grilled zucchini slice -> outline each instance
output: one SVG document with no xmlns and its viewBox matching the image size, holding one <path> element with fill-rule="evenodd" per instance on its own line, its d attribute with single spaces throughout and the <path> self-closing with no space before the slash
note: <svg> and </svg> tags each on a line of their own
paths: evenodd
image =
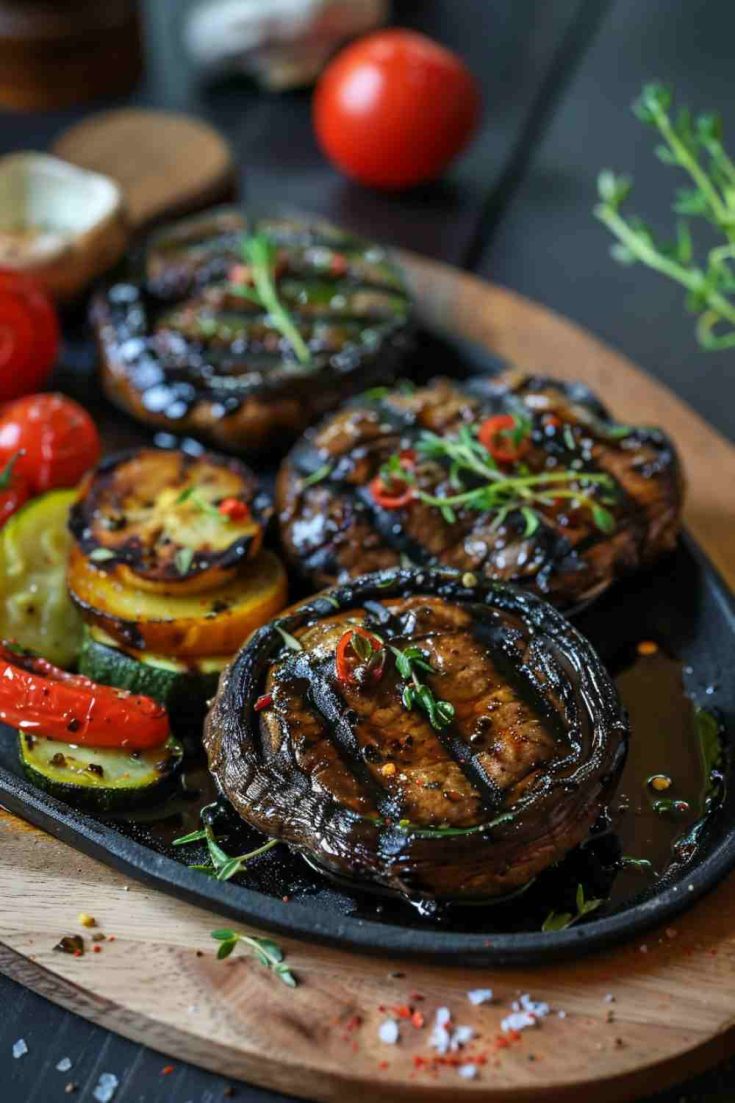
<svg viewBox="0 0 735 1103">
<path fill-rule="evenodd" d="M 265 549 L 241 571 L 235 580 L 212 592 L 174 596 L 133 590 L 89 561 L 78 548 L 73 548 L 70 558 L 68 581 L 71 596 L 87 623 L 101 629 L 128 650 L 168 656 L 183 660 L 207 658 L 214 655 L 233 655 L 253 631 L 270 619 L 285 606 L 287 594 L 287 576 L 280 558 Z"/>
<path fill-rule="evenodd" d="M 125 810 L 162 797 L 174 781 L 183 757 L 182 745 L 172 736 L 161 746 L 137 753 L 115 748 L 95 748 L 69 744 L 27 732 L 19 732 L 19 756 L 24 771 L 33 783 L 58 798 L 82 808 L 104 812 Z"/>
<path fill-rule="evenodd" d="M 116 641 L 98 628 L 86 626 L 79 662 L 79 671 L 97 682 L 126 689 L 134 693 L 148 696 L 166 706 L 173 728 L 190 731 L 199 727 L 207 710 L 207 701 L 211 699 L 216 691 L 220 673 L 230 660 L 230 656 L 197 659 L 184 662 L 145 652 L 129 653 L 121 649 Z"/>
<path fill-rule="evenodd" d="M 82 619 L 69 599 L 66 583 L 67 562 L 72 541 L 67 528 L 69 510 L 76 497 L 75 490 L 56 490 L 34 499 L 11 517 L 0 532 L 0 638 L 14 641 L 61 667 L 69 667 L 75 662 L 81 645 Z"/>
<path fill-rule="evenodd" d="M 263 528 L 272 514 L 269 499 L 260 490 L 254 475 L 239 460 L 207 453 L 195 456 L 180 450 L 150 449 L 126 452 L 106 459 L 84 482 L 80 497 L 71 512 L 70 528 L 79 548 L 98 566 L 125 584 L 140 590 L 179 595 L 212 590 L 232 580 L 241 563 L 258 554 L 262 543 Z"/>
</svg>

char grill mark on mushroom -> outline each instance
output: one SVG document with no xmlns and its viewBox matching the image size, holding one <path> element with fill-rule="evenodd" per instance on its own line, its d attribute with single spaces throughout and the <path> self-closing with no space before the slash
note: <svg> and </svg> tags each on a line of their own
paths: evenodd
<svg viewBox="0 0 735 1103">
<path fill-rule="evenodd" d="M 278 480 L 278 506 L 284 545 L 293 563 L 316 585 L 409 561 L 418 565 L 446 565 L 529 586 L 568 607 L 596 595 L 623 572 L 643 566 L 674 546 L 681 511 L 682 481 L 674 448 L 660 430 L 619 426 L 584 387 L 511 373 L 503 378 L 459 383 L 441 379 L 416 390 L 361 397 L 305 435 L 284 463 Z M 483 426 L 506 418 L 521 426 L 516 457 L 496 461 L 482 446 Z M 456 462 L 457 447 L 446 447 L 469 442 L 471 455 Z M 390 489 L 407 492 L 391 499 L 380 493 L 380 480 Z M 488 463 L 496 470 L 483 479 L 482 469 Z"/>
<path fill-rule="evenodd" d="M 409 346 L 409 303 L 401 276 L 384 251 L 319 220 L 283 218 L 247 219 L 237 211 L 222 209 L 191 218 L 151 235 L 144 254 L 132 258 L 120 276 L 94 299 L 92 315 L 102 355 L 103 381 L 110 396 L 141 419 L 201 434 L 229 447 L 253 450 L 281 444 L 273 435 L 298 434 L 308 422 L 364 386 L 390 381 Z M 292 325 L 292 340 L 258 290 L 252 263 L 248 263 L 247 244 L 255 239 L 266 245 L 273 288 Z"/>
</svg>

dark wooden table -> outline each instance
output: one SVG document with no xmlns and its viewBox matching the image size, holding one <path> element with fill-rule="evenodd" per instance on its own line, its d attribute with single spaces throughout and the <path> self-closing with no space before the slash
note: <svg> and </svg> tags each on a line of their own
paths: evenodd
<svg viewBox="0 0 735 1103">
<path fill-rule="evenodd" d="M 203 90 L 188 69 L 181 45 L 178 0 L 146 0 L 149 72 L 135 101 L 196 112 L 219 126 L 236 147 L 247 200 L 282 201 L 324 213 L 356 230 L 469 268 L 534 297 L 596 331 L 676 390 L 721 431 L 734 435 L 735 377 L 726 354 L 703 354 L 698 348 L 678 290 L 643 269 L 620 269 L 609 260 L 607 236 L 591 217 L 597 170 L 606 166 L 635 173 L 637 204 L 655 223 L 674 187 L 673 175 L 653 158 L 651 136 L 630 116 L 628 105 L 645 79 L 658 78 L 673 82 L 684 100 L 699 108 L 718 107 L 735 124 L 732 90 L 732 48 L 735 14 L 731 0 L 592 0 L 395 0 L 396 22 L 422 29 L 461 52 L 483 85 L 486 109 L 483 127 L 474 146 L 444 181 L 399 197 L 368 193 L 342 179 L 323 162 L 312 138 L 308 94 L 268 95 L 239 80 Z M 78 1019 L 0 976 L 0 1098 L 3 1103 L 53 1103 L 66 1098 L 65 1085 L 76 1084 L 72 1098 L 88 1102 L 101 1072 L 114 1072 L 120 1082 L 114 1103 L 210 1103 L 225 1098 L 274 1103 L 286 1097 L 229 1082 L 178 1062 L 170 1073 L 164 1057 Z M 29 117 L 0 115 L 0 149 L 42 148 L 81 111 Z M 728 1063 L 664 1096 L 652 1095 L 648 1103 L 728 1103 L 735 1094 L 735 1065 Z M 28 1043 L 29 1055 L 14 1061 L 11 1048 L 21 1036 Z M 54 1068 L 63 1056 L 73 1061 L 68 1073 Z"/>
</svg>

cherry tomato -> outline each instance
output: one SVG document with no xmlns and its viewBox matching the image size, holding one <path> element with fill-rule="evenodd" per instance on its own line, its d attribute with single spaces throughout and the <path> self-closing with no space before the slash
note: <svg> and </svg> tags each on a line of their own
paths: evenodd
<svg viewBox="0 0 735 1103">
<path fill-rule="evenodd" d="M 381 639 L 359 626 L 346 630 L 338 642 L 335 657 L 335 669 L 338 680 L 346 685 L 359 685 L 361 680 L 355 672 L 362 667 L 374 681 L 378 681 L 382 675 L 385 663 L 385 648 Z M 365 653 L 360 654 L 355 643 L 355 637 L 359 637 L 366 642 Z"/>
<path fill-rule="evenodd" d="M 17 453 L 10 458 L 6 464 L 0 469 L 0 527 L 30 498 L 30 489 L 27 481 L 23 475 L 15 469 L 19 457 Z"/>
<path fill-rule="evenodd" d="M 60 394 L 44 393 L 17 399 L 0 410 L 0 464 L 5 464 L 14 453 L 22 452 L 16 463 L 16 470 L 26 478 L 33 493 L 39 493 L 55 488 L 74 486 L 85 472 L 98 461 L 101 449 L 98 431 L 90 415 L 76 402 Z"/>
<path fill-rule="evenodd" d="M 317 138 L 324 152 L 345 174 L 371 187 L 400 190 L 436 178 L 469 140 L 479 118 L 480 94 L 472 74 L 455 54 L 420 33 L 396 28 L 376 32 L 346 47 L 328 66 L 317 85 L 313 103 L 313 117 Z"/>
<path fill-rule="evenodd" d="M 519 439 L 514 439 L 514 434 L 518 433 L 518 426 L 515 418 L 511 415 L 496 415 L 485 420 L 480 426 L 478 432 L 478 439 L 496 461 L 502 463 L 514 463 L 524 456 L 530 447 L 530 439 L 526 436 Z"/>
<path fill-rule="evenodd" d="M 241 521 L 246 519 L 250 514 L 250 510 L 247 504 L 241 500 L 233 497 L 228 497 L 221 502 L 217 508 L 222 515 L 232 521 Z"/>
<path fill-rule="evenodd" d="M 44 385 L 58 356 L 60 339 L 58 318 L 52 301 L 40 284 L 24 274 L 8 271 L 0 271 L 0 403 L 36 391 Z"/>
<path fill-rule="evenodd" d="M 169 724 L 166 709 L 153 699 L 96 683 L 81 675 L 72 675 L 54 666 L 44 659 L 17 654 L 4 644 L 0 644 L 0 720 L 14 727 L 34 732 L 48 738 L 93 747 L 115 747 L 140 750 L 161 745 L 169 736 Z"/>
</svg>

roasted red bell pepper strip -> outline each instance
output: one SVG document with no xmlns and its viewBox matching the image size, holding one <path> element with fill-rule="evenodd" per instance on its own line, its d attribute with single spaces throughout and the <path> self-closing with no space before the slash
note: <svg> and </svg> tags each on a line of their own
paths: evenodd
<svg viewBox="0 0 735 1103">
<path fill-rule="evenodd" d="M 162 745 L 169 736 L 169 721 L 165 708 L 150 698 L 96 683 L 81 675 L 69 674 L 41 658 L 16 653 L 5 644 L 0 644 L 0 721 L 27 732 L 69 743 L 95 747 L 112 747 L 132 750 L 142 750 Z"/>
</svg>

